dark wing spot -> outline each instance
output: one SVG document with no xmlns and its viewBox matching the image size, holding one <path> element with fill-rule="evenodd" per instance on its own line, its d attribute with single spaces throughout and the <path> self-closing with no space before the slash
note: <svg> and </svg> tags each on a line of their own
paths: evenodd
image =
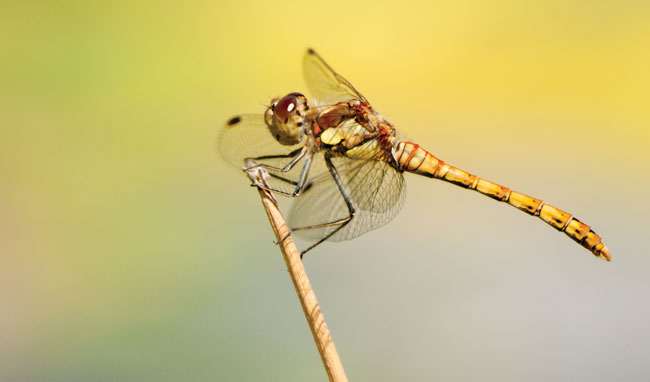
<svg viewBox="0 0 650 382">
<path fill-rule="evenodd" d="M 241 121 L 241 117 L 237 116 L 238 117 L 234 117 L 227 122 L 227 126 L 231 127 L 237 124 Z"/>
</svg>

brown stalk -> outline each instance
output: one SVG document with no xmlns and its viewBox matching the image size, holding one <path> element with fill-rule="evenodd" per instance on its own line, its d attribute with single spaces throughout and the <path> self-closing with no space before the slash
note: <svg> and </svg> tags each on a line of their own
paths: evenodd
<svg viewBox="0 0 650 382">
<path fill-rule="evenodd" d="M 309 281 L 299 253 L 293 241 L 288 227 L 279 209 L 276 199 L 272 193 L 262 188 L 258 187 L 259 194 L 280 248 L 309 326 L 311 330 L 330 382 L 348 382 L 347 378 L 329 331 Z M 248 174 L 255 184 L 267 184 L 264 178 L 265 172 L 262 170 L 249 172 Z"/>
</svg>

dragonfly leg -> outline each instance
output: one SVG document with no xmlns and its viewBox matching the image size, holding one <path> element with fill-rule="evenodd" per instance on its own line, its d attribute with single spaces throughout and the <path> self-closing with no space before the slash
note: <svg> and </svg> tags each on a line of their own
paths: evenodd
<svg viewBox="0 0 650 382">
<path fill-rule="evenodd" d="M 297 186 L 298 182 L 279 175 L 270 172 L 267 174 L 271 177 L 293 186 Z"/>
<path fill-rule="evenodd" d="M 290 236 L 290 232 L 287 232 L 285 235 L 276 242 L 274 242 L 274 244 L 279 245 L 285 241 L 283 240 L 285 240 Z"/>
<path fill-rule="evenodd" d="M 246 158 L 255 161 L 268 159 L 287 158 L 294 158 L 288 163 L 283 167 L 277 167 L 268 165 L 261 163 L 257 163 L 252 166 L 243 168 L 243 171 L 250 171 L 259 168 L 280 172 L 285 172 L 289 171 L 304 157 L 307 152 L 307 146 L 303 147 L 285 155 L 262 156 L 254 158 Z"/>
<path fill-rule="evenodd" d="M 299 196 L 303 189 L 307 178 L 308 173 L 312 163 L 312 156 L 307 156 L 301 172 L 300 176 L 298 180 L 295 184 L 296 186 L 293 192 L 288 192 L 265 186 L 261 184 L 255 184 L 254 186 L 285 196 L 290 197 L 295 197 Z M 250 169 L 253 169 L 257 166 L 251 166 Z M 304 154 L 301 155 L 304 156 Z"/>
<path fill-rule="evenodd" d="M 338 189 L 346 204 L 349 214 L 348 216 L 331 222 L 315 225 L 296 228 L 292 229 L 292 231 L 306 230 L 330 227 L 333 226 L 339 226 L 315 243 L 308 247 L 308 248 L 301 252 L 301 260 L 306 253 L 322 243 L 334 235 L 352 221 L 356 213 L 354 206 L 352 203 L 343 186 L 337 171 L 331 160 L 331 155 L 325 154 L 325 161 L 328 169 L 336 184 Z"/>
</svg>

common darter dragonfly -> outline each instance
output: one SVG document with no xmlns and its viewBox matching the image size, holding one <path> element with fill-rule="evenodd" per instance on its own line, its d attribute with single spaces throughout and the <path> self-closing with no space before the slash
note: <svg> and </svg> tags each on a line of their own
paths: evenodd
<svg viewBox="0 0 650 382">
<path fill-rule="evenodd" d="M 598 234 L 571 214 L 537 199 L 476 176 L 442 161 L 418 145 L 403 138 L 392 124 L 374 109 L 365 97 L 344 78 L 336 72 L 313 50 L 309 48 L 304 57 L 304 75 L 309 90 L 314 98 L 311 104 L 302 93 L 290 93 L 281 98 L 273 99 L 263 114 L 242 115 L 232 118 L 221 128 L 217 138 L 217 150 L 227 162 L 246 171 L 264 170 L 268 180 L 266 185 L 256 184 L 277 194 L 295 198 L 288 219 L 292 232 L 313 242 L 303 254 L 326 240 L 335 241 L 349 240 L 384 225 L 393 219 L 403 206 L 405 195 L 404 171 L 445 181 L 480 193 L 537 217 L 572 239 L 597 256 L 607 261 L 611 260 L 610 253 Z"/>
</svg>

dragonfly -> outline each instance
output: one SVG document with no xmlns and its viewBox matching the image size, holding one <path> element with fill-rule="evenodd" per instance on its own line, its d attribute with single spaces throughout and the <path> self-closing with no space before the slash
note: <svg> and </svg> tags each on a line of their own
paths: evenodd
<svg viewBox="0 0 650 382">
<path fill-rule="evenodd" d="M 312 243 L 301 255 L 326 241 L 340 241 L 352 239 L 386 224 L 396 216 L 404 204 L 406 188 L 404 177 L 405 172 L 445 181 L 477 192 L 539 218 L 557 230 L 564 233 L 596 256 L 611 261 L 611 254 L 598 234 L 571 214 L 535 198 L 479 177 L 449 164 L 433 155 L 418 144 L 403 137 L 391 122 L 375 110 L 364 96 L 347 80 L 335 71 L 311 48 L 304 55 L 303 68 L 306 84 L 313 98 L 312 103 L 301 93 L 295 92 L 273 99 L 262 114 L 250 114 L 233 117 L 220 130 L 217 137 L 217 150 L 226 161 L 246 172 L 263 170 L 268 182 L 254 185 L 294 199 L 287 219 L 292 232 Z"/>
</svg>

